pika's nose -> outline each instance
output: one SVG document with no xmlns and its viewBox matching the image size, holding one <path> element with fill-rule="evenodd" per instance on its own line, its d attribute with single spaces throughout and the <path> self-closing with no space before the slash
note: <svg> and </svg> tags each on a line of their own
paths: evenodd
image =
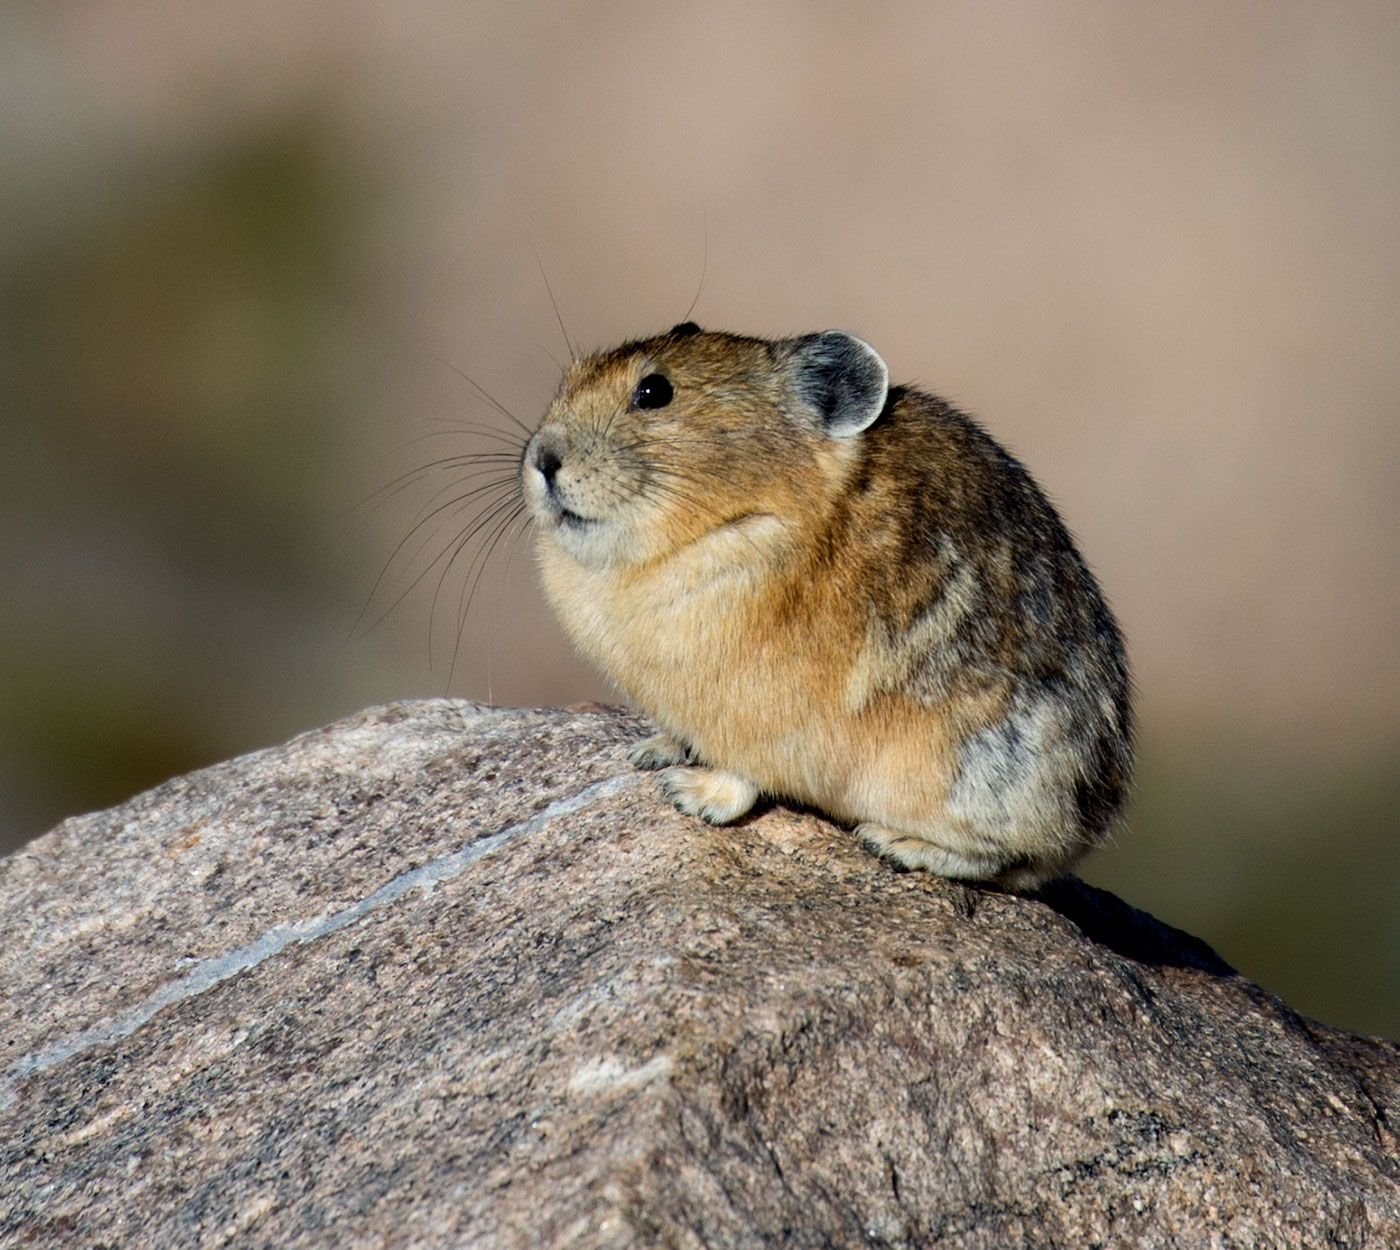
<svg viewBox="0 0 1400 1250">
<path fill-rule="evenodd" d="M 562 459 L 555 448 L 537 442 L 533 450 L 532 459 L 533 466 L 544 477 L 547 487 L 552 491 L 554 487 L 555 478 L 562 465 Z"/>
</svg>

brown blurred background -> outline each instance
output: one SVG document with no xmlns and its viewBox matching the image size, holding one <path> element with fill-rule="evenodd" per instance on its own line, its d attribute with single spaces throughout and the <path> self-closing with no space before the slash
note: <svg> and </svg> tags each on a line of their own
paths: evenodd
<svg viewBox="0 0 1400 1250">
<path fill-rule="evenodd" d="M 1141 780 L 1129 825 L 1084 875 L 1201 936 L 1299 1009 L 1344 1026 L 1400 1036 L 1400 664 L 1395 497 L 1400 425 L 1400 13 L 1394 4 L 656 4 L 72 3 L 11 1 L 0 14 L 0 837 L 10 849 L 67 814 L 115 802 L 172 774 L 283 738 L 382 700 L 450 692 L 510 704 L 557 704 L 609 695 L 573 658 L 534 591 L 527 544 L 496 551 L 456 638 L 470 552 L 440 575 L 461 523 L 433 524 L 394 554 L 449 475 L 356 508 L 360 499 L 432 457 L 490 447 L 459 423 L 507 424 L 456 371 L 463 371 L 529 424 L 551 396 L 564 348 L 535 255 L 538 250 L 570 334 L 587 348 L 654 331 L 692 314 L 703 324 L 769 335 L 839 325 L 874 342 L 899 380 L 916 380 L 973 410 L 1027 462 L 1062 508 L 1118 608 L 1134 651 L 1143 729 Z"/>
</svg>

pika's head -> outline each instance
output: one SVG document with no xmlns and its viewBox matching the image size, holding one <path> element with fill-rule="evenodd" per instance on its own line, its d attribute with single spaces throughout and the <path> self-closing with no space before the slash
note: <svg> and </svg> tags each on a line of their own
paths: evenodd
<svg viewBox="0 0 1400 1250">
<path fill-rule="evenodd" d="M 522 459 L 524 497 L 547 540 L 582 564 L 597 567 L 651 563 L 721 530 L 763 517 L 795 532 L 815 522 L 841 490 L 857 436 L 876 420 L 886 404 L 889 372 L 880 356 L 861 340 L 837 330 L 773 341 L 702 330 L 686 322 L 663 334 L 573 362 Z"/>
</svg>

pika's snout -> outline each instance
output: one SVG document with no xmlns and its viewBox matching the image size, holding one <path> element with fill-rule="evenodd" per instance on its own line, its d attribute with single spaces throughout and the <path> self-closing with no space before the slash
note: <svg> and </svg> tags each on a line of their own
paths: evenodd
<svg viewBox="0 0 1400 1250">
<path fill-rule="evenodd" d="M 530 447 L 527 459 L 530 466 L 543 478 L 546 490 L 551 496 L 556 492 L 555 479 L 563 463 L 562 455 L 553 440 L 546 440 L 537 436 Z"/>
<path fill-rule="evenodd" d="M 543 430 L 536 433 L 527 448 L 523 467 L 526 495 L 539 518 L 558 524 L 580 526 L 588 523 L 589 519 L 572 496 L 565 467 L 568 450 L 562 438 L 555 431 Z"/>
<path fill-rule="evenodd" d="M 556 432 L 541 430 L 534 435 L 527 447 L 522 469 L 527 495 L 531 502 L 544 504 L 547 511 L 556 511 L 563 507 L 558 478 L 564 463 L 565 447 Z"/>
</svg>

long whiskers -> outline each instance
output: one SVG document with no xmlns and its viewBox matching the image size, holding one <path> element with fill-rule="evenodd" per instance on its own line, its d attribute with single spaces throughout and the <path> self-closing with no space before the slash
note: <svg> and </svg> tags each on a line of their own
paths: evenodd
<svg viewBox="0 0 1400 1250">
<path fill-rule="evenodd" d="M 361 627 L 392 569 L 398 565 L 405 548 L 436 519 L 451 520 L 460 515 L 479 500 L 483 501 L 482 509 L 461 534 L 450 543 L 410 580 L 408 584 L 363 632 L 368 633 L 379 626 L 441 561 L 455 559 L 455 554 L 478 534 L 499 502 L 512 502 L 518 498 L 518 485 L 513 475 L 509 478 L 497 478 L 464 491 L 453 498 L 419 515 L 410 531 L 401 539 L 383 566 L 352 631 L 352 637 L 361 632 Z M 423 551 L 433 540 L 438 531 L 429 529 L 403 563 L 410 572 Z"/>
<path fill-rule="evenodd" d="M 482 576 L 497 546 L 504 537 L 507 547 L 506 578 L 509 572 L 510 560 L 514 553 L 513 543 L 521 530 L 511 534 L 512 528 L 525 512 L 525 502 L 518 498 L 495 520 L 491 534 L 480 546 L 479 555 L 473 559 L 474 574 L 469 570 L 458 599 L 458 616 L 452 656 L 447 678 L 449 689 L 457 667 L 465 625 Z M 488 701 L 490 675 L 488 670 Z"/>
<path fill-rule="evenodd" d="M 682 323 L 689 322 L 703 291 L 708 271 L 709 241 L 708 236 L 708 213 L 702 204 L 703 257 L 702 262 L 702 273 L 694 296 L 681 320 Z"/>
<path fill-rule="evenodd" d="M 438 361 L 466 382 L 476 393 L 521 430 L 527 439 L 534 433 L 499 401 L 482 387 L 477 381 L 443 356 L 435 352 L 433 354 Z"/>
<path fill-rule="evenodd" d="M 453 652 L 447 679 L 449 688 L 456 668 L 462 633 L 476 587 L 503 532 L 525 506 L 517 492 L 493 499 L 474 519 L 470 526 L 448 548 L 449 554 L 435 587 L 430 611 L 428 640 L 430 661 L 439 601 L 447 576 L 462 553 L 476 542 L 464 579 L 464 595 L 458 599 L 458 615 Z"/>
<path fill-rule="evenodd" d="M 409 492 L 420 493 L 406 529 L 384 561 L 351 630 L 351 638 L 376 630 L 425 580 L 434 579 L 427 633 L 428 665 L 432 669 L 449 577 L 463 576 L 462 591 L 455 596 L 458 611 L 448 684 L 455 674 L 467 618 L 493 555 L 505 541 L 509 547 L 524 530 L 518 523 L 525 512 L 519 477 L 521 460 L 532 430 L 479 382 L 440 353 L 427 348 L 427 354 L 467 384 L 475 395 L 508 422 L 508 426 L 454 417 L 428 417 L 421 420 L 432 428 L 405 441 L 398 449 L 448 440 L 467 440 L 467 449 L 433 457 L 399 474 L 355 505 L 353 510 L 381 506 Z"/>
<path fill-rule="evenodd" d="M 565 342 L 571 361 L 575 361 L 579 358 L 577 351 L 565 327 L 558 303 L 553 292 L 542 258 L 538 248 L 534 248 L 537 264 L 548 295 L 562 336 Z"/>
<path fill-rule="evenodd" d="M 461 481 L 491 473 L 504 474 L 506 469 L 518 463 L 518 456 L 505 453 L 477 453 L 440 458 L 403 473 L 361 500 L 349 509 L 347 515 L 371 505 L 383 504 L 405 490 L 435 474 L 455 469 L 479 465 L 487 466 L 456 480 Z"/>
</svg>

